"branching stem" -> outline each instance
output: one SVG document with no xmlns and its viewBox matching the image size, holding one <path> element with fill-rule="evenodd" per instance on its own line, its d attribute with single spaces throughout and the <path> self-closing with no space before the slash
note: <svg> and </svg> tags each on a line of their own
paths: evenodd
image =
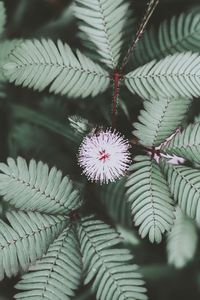
<svg viewBox="0 0 200 300">
<path fill-rule="evenodd" d="M 140 24 L 137 32 L 135 37 L 124 58 L 121 66 L 120 69 L 116 69 L 114 70 L 113 81 L 113 90 L 112 113 L 112 128 L 116 128 L 117 110 L 117 105 L 119 96 L 120 82 L 124 75 L 124 71 L 125 67 L 128 62 L 131 55 L 138 41 L 142 35 L 150 18 L 159 2 L 159 0 L 150 0 L 149 4 L 148 2 L 148 7 L 144 16 Z"/>
<path fill-rule="evenodd" d="M 143 33 L 147 25 L 149 20 L 153 13 L 159 2 L 159 0 L 150 0 L 148 7 L 142 20 L 136 33 L 136 35 L 123 60 L 121 69 L 123 74 L 124 69 L 127 64 L 132 53 L 135 48 L 136 45 Z"/>
</svg>

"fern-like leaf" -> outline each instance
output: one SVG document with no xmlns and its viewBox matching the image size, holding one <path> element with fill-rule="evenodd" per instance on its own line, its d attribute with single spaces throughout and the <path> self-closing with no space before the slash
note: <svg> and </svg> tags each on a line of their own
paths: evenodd
<svg viewBox="0 0 200 300">
<path fill-rule="evenodd" d="M 81 204 L 80 196 L 78 190 L 74 189 L 71 181 L 66 176 L 62 178 L 62 172 L 57 170 L 54 166 L 50 171 L 48 166 L 41 162 L 37 163 L 32 159 L 28 165 L 23 158 L 19 157 L 16 162 L 11 158 L 8 159 L 8 164 L 1 163 L 0 166 L 0 188 L 0 195 L 2 195 L 4 200 L 8 202 L 17 209 L 24 210 L 32 210 L 50 214 L 67 214 L 72 210 L 77 209 Z"/>
<path fill-rule="evenodd" d="M 3 33 L 6 20 L 6 13 L 4 4 L 1 0 L 0 3 L 0 35 Z"/>
<path fill-rule="evenodd" d="M 190 11 L 182 13 L 178 16 L 173 16 L 170 20 L 166 20 L 160 24 L 158 31 L 154 27 L 144 33 L 143 38 L 139 41 L 137 46 L 133 54 L 132 59 L 134 66 L 142 65 L 154 59 L 161 59 L 167 55 L 172 54 L 179 52 L 191 51 L 195 52 L 199 52 L 200 34 L 200 12 L 195 10 L 194 12 Z"/>
<path fill-rule="evenodd" d="M 59 216 L 52 216 L 42 215 L 39 213 L 27 212 L 29 213 L 19 212 L 13 212 L 15 211 L 7 213 L 7 218 L 11 226 L 0 220 L 0 280 L 4 279 L 4 272 L 7 277 L 15 276 L 19 270 L 27 271 L 29 265 L 34 262 L 44 254 L 47 250 L 49 246 L 57 236 L 61 233 L 64 228 L 66 224 L 66 218 Z"/>
<path fill-rule="evenodd" d="M 97 48 L 98 52 L 101 57 L 101 61 L 113 70 L 117 66 L 120 56 L 120 52 L 122 47 L 123 41 L 123 30 L 127 20 L 127 16 L 129 7 L 129 4 L 121 0 L 92 0 L 76 0 L 75 13 L 76 17 L 83 21 L 83 25 L 82 22 L 79 27 L 81 31 L 82 31 L 87 35 Z"/>
<path fill-rule="evenodd" d="M 174 154 L 185 158 L 196 163 L 200 163 L 200 122 L 188 125 L 186 129 L 185 129 L 181 132 L 177 133 L 173 139 L 168 143 L 162 147 L 163 151 L 164 151 L 169 154 Z"/>
<path fill-rule="evenodd" d="M 81 246 L 81 250 L 83 257 L 83 263 L 86 274 L 85 284 L 92 282 L 92 288 L 96 293 L 96 298 L 101 300 L 120 299 L 118 300 L 127 299 L 137 299 L 143 300 L 147 299 L 146 293 L 146 288 L 142 287 L 144 283 L 141 276 L 136 270 L 137 270 L 136 266 L 130 263 L 132 256 L 127 249 L 113 248 L 112 246 L 118 245 L 121 241 L 118 234 L 108 225 L 99 220 L 98 220 L 93 217 L 88 217 L 81 220 L 78 230 Z"/>
<path fill-rule="evenodd" d="M 178 208 L 177 206 L 175 216 L 176 214 L 176 219 L 171 231 L 168 233 L 167 240 L 167 246 L 168 262 L 173 265 L 177 268 L 182 268 L 190 261 L 191 261 L 194 256 L 197 247 L 198 237 L 196 227 L 193 221 L 184 215 L 181 211 L 179 207 Z"/>
<path fill-rule="evenodd" d="M 63 95 L 67 94 L 70 97 L 80 97 L 95 96 L 105 90 L 109 83 L 109 77 L 106 71 L 78 51 L 76 52 L 77 56 L 74 55 L 70 47 L 66 44 L 64 44 L 60 41 L 57 42 L 57 47 L 54 41 L 42 39 L 41 41 L 35 40 L 28 40 L 24 42 L 10 55 L 10 59 L 8 63 L 4 65 L 5 74 L 11 82 L 15 82 L 16 85 L 21 85 L 41 91 L 50 85 L 50 92 L 59 93 Z"/>
<path fill-rule="evenodd" d="M 167 183 L 164 177 L 161 172 L 159 165 L 153 160 L 147 156 L 135 156 L 135 163 L 130 167 L 130 171 L 134 171 L 128 178 L 126 185 L 128 188 L 127 193 L 128 199 L 131 203 L 131 208 L 134 221 L 136 226 L 140 226 L 139 229 L 139 233 L 143 239 L 145 237 L 148 235 L 151 242 L 161 242 L 163 233 L 170 230 L 173 224 L 174 215 L 174 211 L 173 202 L 170 196 L 170 192 L 168 188 Z"/>
<path fill-rule="evenodd" d="M 179 165 L 174 165 L 170 164 L 163 160 L 162 161 L 162 168 L 167 178 L 171 192 L 174 198 L 177 202 L 183 212 L 188 216 L 196 220 L 200 225 L 200 185 L 199 181 L 200 175 L 200 171 L 193 168 L 188 167 Z"/>
<path fill-rule="evenodd" d="M 158 146 L 168 137 L 172 134 L 183 121 L 188 110 L 191 102 L 188 98 L 180 98 L 176 99 L 172 98 L 163 98 L 159 100 L 144 101 L 144 109 L 140 113 L 139 119 L 140 123 L 134 123 L 133 126 L 137 129 L 133 131 L 133 134 L 139 138 L 141 144 L 148 146 Z"/>
<path fill-rule="evenodd" d="M 70 300 L 75 295 L 75 291 L 78 287 L 80 283 L 81 277 L 81 271 L 82 267 L 79 246 L 75 236 L 75 232 L 72 226 L 68 226 L 62 233 L 54 242 L 49 248 L 46 255 L 42 257 L 42 259 L 36 262 L 36 264 L 31 266 L 28 273 L 23 276 L 21 280 L 16 286 L 17 289 L 23 290 L 23 292 L 19 293 L 14 297 L 17 299 L 35 299 L 64 300 L 62 299 Z"/>
<path fill-rule="evenodd" d="M 136 93 L 143 98 L 148 99 L 150 98 L 157 99 L 164 97 L 165 98 L 171 98 L 186 97 L 191 98 L 200 96 L 200 78 L 199 74 L 200 68 L 200 57 L 198 53 L 184 52 L 186 53 L 179 53 L 172 55 L 170 55 L 163 59 L 158 62 L 153 61 L 129 73 L 125 77 L 125 83 L 131 92 Z"/>
</svg>

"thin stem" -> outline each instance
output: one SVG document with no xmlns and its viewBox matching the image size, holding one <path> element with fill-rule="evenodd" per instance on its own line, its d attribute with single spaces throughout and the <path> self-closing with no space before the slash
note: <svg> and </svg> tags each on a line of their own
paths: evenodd
<svg viewBox="0 0 200 300">
<path fill-rule="evenodd" d="M 121 78 L 121 74 L 119 73 L 117 69 L 116 69 L 114 73 L 114 78 L 113 76 L 114 82 L 113 88 L 114 86 L 113 96 L 112 113 L 112 128 L 114 129 L 116 127 L 117 115 L 117 106 L 119 94 L 119 87 Z"/>
<path fill-rule="evenodd" d="M 147 25 L 150 18 L 159 2 L 159 0 L 150 0 L 148 7 L 142 20 L 140 24 L 137 32 L 136 35 L 123 60 L 121 69 L 123 73 L 123 71 L 125 67 L 128 62 L 131 55 L 131 54 L 135 48 L 136 45 L 143 33 Z"/>
<path fill-rule="evenodd" d="M 119 93 L 120 81 L 123 76 L 124 70 L 125 67 L 128 62 L 129 58 L 142 34 L 143 33 L 150 18 L 159 2 L 159 0 L 150 0 L 148 7 L 144 16 L 141 22 L 135 37 L 123 60 L 122 65 L 119 72 L 117 69 L 114 72 L 113 80 L 114 80 L 113 90 L 114 90 L 113 94 L 112 111 L 112 128 L 116 128 L 117 114 L 117 104 L 119 96 Z"/>
</svg>

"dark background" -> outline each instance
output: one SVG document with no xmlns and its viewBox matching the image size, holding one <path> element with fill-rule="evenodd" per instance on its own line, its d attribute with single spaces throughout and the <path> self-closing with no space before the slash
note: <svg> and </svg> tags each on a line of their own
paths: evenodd
<svg viewBox="0 0 200 300">
<path fill-rule="evenodd" d="M 47 91 L 40 93 L 26 89 L 14 87 L 12 84 L 6 84 L 5 88 L 7 97 L 0 100 L 0 159 L 4 161 L 7 156 L 15 156 L 19 154 L 27 158 L 33 157 L 44 160 L 51 165 L 56 165 L 64 170 L 67 169 L 76 180 L 80 171 L 76 165 L 75 158 L 76 156 L 62 138 L 48 132 L 43 132 L 45 140 L 43 147 L 37 139 L 36 133 L 34 128 L 29 129 L 28 133 L 16 137 L 13 133 L 19 124 L 14 121 L 10 112 L 10 104 L 15 103 L 25 104 L 28 107 L 40 109 L 39 104 L 45 96 L 49 97 Z M 5 35 L 9 38 L 32 38 L 49 37 L 55 40 L 59 38 L 70 44 L 72 48 L 83 48 L 77 36 L 77 26 L 76 21 L 70 11 L 65 17 L 61 18 L 63 11 L 69 6 L 71 1 L 63 0 L 4 0 L 8 16 Z M 197 251 L 195 258 L 187 267 L 182 270 L 178 271 L 166 264 L 166 252 L 165 241 L 159 245 L 152 245 L 147 241 L 142 241 L 142 243 L 133 250 L 137 263 L 141 266 L 141 270 L 145 277 L 147 284 L 149 300 L 197 300 L 200 296 L 200 277 L 199 248 Z M 105 99 L 100 107 L 98 98 L 91 101 L 86 99 L 83 104 L 80 100 L 66 100 L 59 96 L 56 98 L 59 103 L 64 103 L 63 125 L 68 115 L 79 112 L 83 116 L 97 123 L 102 122 L 109 123 L 110 105 L 110 96 L 105 95 Z M 184 11 L 195 4 L 199 4 L 199 0 L 161 0 L 160 4 L 150 22 L 152 24 L 159 24 L 162 20 Z M 13 299 L 13 296 L 16 292 L 13 287 L 19 278 L 6 280 L 0 283 L 0 300 L 4 300 Z M 140 0 L 133 0 L 131 4 L 139 20 L 145 9 L 146 1 Z M 128 109 L 132 111 L 131 116 L 133 122 L 137 117 L 138 112 L 142 105 L 140 100 L 135 99 L 135 104 L 128 104 Z M 119 118 L 119 126 L 125 134 L 131 127 L 130 122 L 126 124 L 126 115 L 122 112 Z M 89 294 L 89 290 L 85 287 L 75 299 L 79 300 L 84 299 L 96 299 Z M 199 105 L 196 101 L 193 106 L 192 111 L 199 112 Z M 31 138 L 34 145 L 30 146 Z M 62 162 L 65 157 L 65 163 Z"/>
</svg>

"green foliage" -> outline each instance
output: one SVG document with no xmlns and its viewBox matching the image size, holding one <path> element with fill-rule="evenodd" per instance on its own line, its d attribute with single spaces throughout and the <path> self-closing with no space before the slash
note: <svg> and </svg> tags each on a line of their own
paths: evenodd
<svg viewBox="0 0 200 300">
<path fill-rule="evenodd" d="M 140 115 L 138 118 L 141 123 L 134 123 L 133 126 L 137 129 L 133 131 L 133 134 L 139 138 L 141 144 L 148 146 L 159 146 L 164 140 L 170 136 L 170 134 L 180 126 L 185 117 L 191 102 L 189 99 L 183 98 L 178 99 L 174 98 L 164 98 L 161 100 L 154 100 L 144 101 L 144 110 L 140 111 Z M 178 114 L 176 113 L 178 109 Z"/>
<path fill-rule="evenodd" d="M 142 16 L 146 0 L 133 4 L 128 0 L 75 0 L 65 7 L 66 1 L 41 1 L 39 11 L 36 1 L 0 1 L 0 33 L 3 37 L 0 42 L 0 98 L 0 127 L 1 157 L 17 157 L 8 159 L 7 163 L 0 163 L 0 279 L 23 273 L 22 278 L 16 287 L 22 291 L 16 294 L 15 299 L 95 299 L 105 300 L 148 299 L 141 274 L 133 263 L 132 251 L 142 265 L 142 273 L 149 284 L 151 299 L 174 299 L 172 294 L 181 279 L 181 294 L 184 290 L 184 275 L 176 277 L 176 270 L 166 265 L 166 258 L 161 255 L 166 245 L 168 262 L 180 269 L 193 259 L 198 240 L 198 230 L 191 218 L 200 224 L 199 145 L 200 141 L 199 126 L 199 102 L 192 102 L 191 98 L 200 96 L 199 56 L 200 8 L 183 1 L 176 11 L 177 0 L 160 1 L 155 17 L 151 19 L 152 26 L 147 29 L 134 50 L 132 64 L 121 65 L 128 56 L 124 54 L 139 28 L 133 18 L 138 20 L 137 14 Z M 110 127 L 110 107 L 112 102 L 118 113 L 116 128 L 130 140 L 130 149 L 133 161 L 129 171 L 117 182 L 98 187 L 94 184 L 86 183 L 76 162 L 76 156 L 83 136 L 97 132 L 99 128 Z M 139 227 L 140 238 L 147 238 L 153 243 L 160 243 L 167 231 L 166 243 L 155 247 L 135 236 L 135 227 Z M 66 172 L 74 179 L 77 187 L 84 187 L 85 198 L 83 203 L 80 193 L 68 176 L 62 176 Z M 175 275 L 174 285 L 168 280 L 164 291 L 162 281 L 156 286 L 158 278 L 170 278 Z M 7 27 L 4 31 L 6 16 L 3 2 L 8 10 Z M 195 267 L 195 277 L 199 267 L 198 255 Z M 23 89 L 5 81 L 35 90 Z M 162 21 L 172 12 L 176 14 L 169 19 Z M 28 164 L 21 156 L 32 158 Z M 108 224 L 108 219 L 119 233 Z M 37 11 L 38 17 L 30 20 Z M 190 293 L 186 298 L 196 298 Z M 138 94 L 144 101 L 138 102 Z M 188 124 L 188 120 L 195 120 L 193 124 Z M 185 282 L 191 282 L 187 275 Z M 132 121 L 134 130 L 131 137 Z M 49 97 L 48 92 L 56 94 Z M 114 91 L 111 97 L 111 87 Z"/>
<path fill-rule="evenodd" d="M 195 52 L 199 52 L 200 34 L 200 15 L 198 9 L 193 10 L 195 11 L 189 11 L 181 13 L 179 16 L 174 16 L 168 20 L 164 20 L 160 25 L 158 29 L 153 27 L 145 32 L 143 38 L 139 42 L 132 57 L 132 59 L 134 66 L 142 65 L 154 59 L 161 59 L 167 55 L 172 54 L 179 52 L 191 51 Z"/>
<path fill-rule="evenodd" d="M 50 85 L 50 92 L 59 93 L 63 95 L 67 94 L 70 97 L 86 97 L 89 95 L 95 96 L 99 93 L 104 91 L 107 87 L 109 82 L 109 78 L 107 72 L 103 70 L 100 66 L 94 63 L 88 58 L 77 50 L 75 57 L 70 47 L 66 43 L 64 44 L 59 40 L 56 45 L 53 41 L 42 39 L 41 41 L 35 40 L 29 40 L 24 42 L 16 49 L 14 53 L 10 54 L 10 61 L 3 67 L 6 69 L 5 74 L 11 82 L 15 82 L 18 85 L 28 86 L 37 90 L 41 91 Z"/>
<path fill-rule="evenodd" d="M 123 41 L 123 30 L 125 26 L 129 7 L 129 3 L 121 0 L 117 0 L 113 2 L 112 0 L 96 0 L 92 1 L 88 0 L 76 0 L 75 12 L 75 16 L 83 22 L 80 24 L 79 29 L 86 34 L 96 47 L 99 54 L 102 62 L 106 64 L 109 68 L 113 69 L 117 67 L 120 58 Z"/>
<path fill-rule="evenodd" d="M 14 297 L 17 299 L 22 299 L 26 298 L 37 299 L 41 298 L 50 299 L 57 299 L 61 300 L 66 299 L 71 299 L 75 294 L 75 292 L 80 284 L 82 267 L 80 251 L 79 250 L 79 246 L 74 233 L 74 229 L 70 224 L 63 231 L 60 235 L 49 248 L 46 254 L 41 258 L 43 259 L 37 261 L 35 265 L 30 266 L 28 274 L 25 274 L 16 286 L 17 290 L 18 289 L 24 290 L 24 292 L 19 293 Z"/>
<path fill-rule="evenodd" d="M 137 271 L 137 267 L 131 264 L 132 256 L 128 250 L 119 248 L 112 247 L 120 244 L 121 241 L 117 233 L 109 226 L 98 220 L 93 217 L 88 217 L 83 219 L 79 225 L 78 232 L 81 245 L 81 250 L 83 257 L 83 264 L 86 275 L 86 277 L 84 281 L 86 285 L 92 281 L 92 289 L 97 292 L 96 297 L 101 300 L 108 299 L 137 299 L 144 300 L 148 298 L 145 294 L 146 290 L 143 286 L 145 282 L 141 279 L 141 275 Z"/>
<path fill-rule="evenodd" d="M 149 63 L 144 65 L 129 73 L 125 77 L 125 83 L 126 85 L 132 93 L 136 93 L 145 99 L 154 98 L 152 99 L 166 98 L 170 97 L 173 98 L 186 97 L 191 98 L 200 96 L 200 80 L 198 75 L 200 58 L 198 53 L 184 52 L 186 53 L 177 53 L 173 55 L 168 56 L 158 62 L 154 60 Z"/>
<path fill-rule="evenodd" d="M 200 188 L 199 181 L 200 171 L 193 168 L 179 165 L 172 165 L 167 163 L 163 161 L 162 166 L 164 172 L 167 178 L 171 192 L 174 198 L 177 202 L 183 212 L 188 216 L 196 220 L 199 225 L 200 223 L 200 209 L 199 204 Z"/>
<path fill-rule="evenodd" d="M 8 277 L 10 277 L 17 274 L 19 270 L 27 271 L 29 265 L 34 262 L 43 255 L 55 238 L 60 234 L 66 224 L 66 219 L 62 216 L 51 216 L 43 215 L 37 212 L 30 212 L 26 213 L 21 211 L 16 212 L 12 211 L 7 213 L 7 218 L 10 224 L 10 226 L 5 223 L 4 221 L 0 220 L 0 249 L 1 247 L 0 256 L 0 277 L 1 281 L 4 277 L 4 273 Z"/>
<path fill-rule="evenodd" d="M 134 164 L 130 167 L 130 171 L 135 171 L 128 178 L 126 185 L 128 188 L 127 193 L 128 199 L 131 203 L 131 208 L 134 221 L 135 225 L 139 226 L 139 233 L 141 236 L 143 238 L 148 235 L 150 241 L 159 243 L 161 241 L 163 232 L 170 230 L 173 224 L 174 215 L 174 211 L 173 202 L 170 195 L 170 192 L 167 186 L 167 182 L 161 172 L 160 168 L 153 159 L 147 156 L 136 156 L 134 159 Z"/>
<path fill-rule="evenodd" d="M 177 133 L 175 137 L 168 143 L 163 147 L 163 149 L 166 153 L 171 154 L 175 154 L 179 156 L 183 157 L 191 161 L 196 163 L 200 163 L 200 123 L 198 122 L 193 124 L 189 124 L 182 132 Z"/>
<path fill-rule="evenodd" d="M 73 221 L 73 213 L 82 205 L 78 191 L 74 190 L 71 182 L 66 176 L 62 178 L 62 173 L 54 167 L 50 170 L 48 166 L 41 162 L 37 163 L 32 159 L 28 165 L 24 159 L 18 157 L 17 162 L 11 158 L 8 159 L 8 164 L 0 163 L 0 194 L 3 195 L 3 200 L 11 205 L 6 217 L 9 225 L 2 220 L 0 222 L 0 271 L 0 279 L 4 279 L 4 275 L 11 277 L 21 271 L 29 271 L 16 286 L 22 291 L 15 296 L 16 299 L 32 298 L 37 299 L 43 298 L 52 299 L 71 299 L 80 284 L 82 276 L 82 261 L 84 266 L 86 274 L 85 285 L 95 277 L 93 288 L 97 291 L 97 299 L 110 299 L 110 295 L 135 299 L 147 299 L 141 276 L 136 270 L 135 266 L 130 263 L 132 256 L 127 249 L 116 249 L 111 247 L 118 244 L 122 241 L 116 231 L 102 221 L 98 221 L 93 217 L 84 218 L 80 221 Z"/>
<path fill-rule="evenodd" d="M 187 217 L 181 212 L 180 208 L 176 207 L 176 214 L 175 212 L 176 217 L 174 225 L 172 229 L 168 234 L 167 239 L 167 244 L 168 262 L 173 265 L 177 268 L 181 268 L 185 266 L 189 261 L 191 261 L 194 256 L 197 246 L 198 236 L 196 227 L 192 220 Z"/>
<path fill-rule="evenodd" d="M 62 178 L 62 172 L 57 170 L 54 166 L 50 171 L 48 166 L 41 162 L 37 163 L 32 159 L 28 165 L 23 158 L 18 157 L 17 162 L 16 162 L 11 158 L 8 159 L 8 164 L 0 163 L 0 170 L 3 174 L 0 174 L 0 195 L 4 196 L 4 201 L 7 201 L 14 207 L 21 210 L 32 210 L 50 214 L 69 214 L 70 211 L 78 208 L 81 205 L 79 192 L 73 188 L 72 183 L 67 176 Z"/>
</svg>

